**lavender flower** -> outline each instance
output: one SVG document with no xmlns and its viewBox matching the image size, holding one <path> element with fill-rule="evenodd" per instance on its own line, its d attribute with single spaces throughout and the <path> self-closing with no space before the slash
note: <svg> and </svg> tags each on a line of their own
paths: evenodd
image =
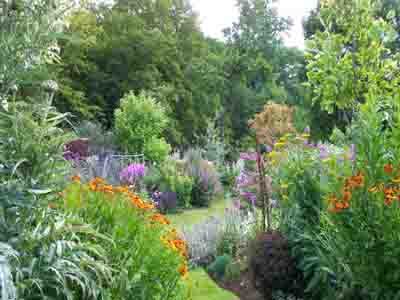
<svg viewBox="0 0 400 300">
<path fill-rule="evenodd" d="M 252 161 L 256 161 L 257 159 L 257 153 L 255 152 L 243 152 L 245 153 L 240 153 L 240 159 L 245 160 Z"/>
<path fill-rule="evenodd" d="M 329 157 L 329 154 L 327 146 L 323 144 L 318 144 L 317 147 L 319 149 L 320 153 L 320 159 L 325 159 Z"/>
<path fill-rule="evenodd" d="M 255 194 L 251 192 L 245 191 L 246 192 L 242 192 L 241 195 L 243 197 L 253 206 L 255 206 L 257 198 L 256 194 Z"/>
<path fill-rule="evenodd" d="M 129 165 L 120 172 L 120 180 L 125 183 L 133 185 L 133 184 L 137 183 L 137 181 L 145 176 L 145 174 L 146 168 L 144 164 L 136 163 L 134 163 Z"/>
<path fill-rule="evenodd" d="M 353 163 L 356 159 L 356 148 L 355 144 L 351 144 L 350 149 L 350 159 Z"/>
</svg>

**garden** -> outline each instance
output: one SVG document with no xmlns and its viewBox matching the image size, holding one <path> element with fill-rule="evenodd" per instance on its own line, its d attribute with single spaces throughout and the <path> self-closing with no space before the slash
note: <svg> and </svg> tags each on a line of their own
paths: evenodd
<svg viewBox="0 0 400 300">
<path fill-rule="evenodd" d="M 241 19 L 225 31 L 225 41 L 207 38 L 197 25 L 198 17 L 188 1 L 117 0 L 110 4 L 97 1 L 29 0 L 0 0 L 0 300 L 131 300 L 214 300 L 336 299 L 391 300 L 400 298 L 400 58 L 400 4 L 395 1 L 349 0 L 322 1 L 303 23 L 307 43 L 305 51 L 284 46 L 281 35 L 290 27 L 290 20 L 279 16 L 270 0 L 237 0 Z"/>
</svg>

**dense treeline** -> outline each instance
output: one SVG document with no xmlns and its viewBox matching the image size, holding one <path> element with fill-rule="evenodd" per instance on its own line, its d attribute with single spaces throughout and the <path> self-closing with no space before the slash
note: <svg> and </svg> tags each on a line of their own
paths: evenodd
<svg viewBox="0 0 400 300">
<path fill-rule="evenodd" d="M 300 83 L 304 78 L 304 56 L 300 50 L 284 47 L 280 34 L 289 28 L 291 22 L 278 16 L 271 1 L 257 0 L 237 0 L 240 13 L 239 21 L 225 30 L 225 42 L 208 38 L 201 32 L 198 19 L 188 0 L 118 0 L 112 5 L 87 5 L 76 10 L 69 16 L 65 31 L 69 38 L 60 40 L 62 64 L 58 70 L 58 80 L 61 87 L 56 103 L 59 110 L 72 112 L 78 120 L 86 119 L 100 122 L 105 128 L 113 126 L 114 109 L 118 108 L 121 97 L 131 91 L 136 94 L 145 91 L 151 94 L 166 108 L 170 123 L 164 134 L 168 142 L 176 149 L 184 149 L 192 145 L 203 145 L 210 122 L 216 126 L 227 145 L 236 146 L 248 135 L 248 120 L 270 100 L 292 104 L 303 103 L 305 92 Z"/>
</svg>

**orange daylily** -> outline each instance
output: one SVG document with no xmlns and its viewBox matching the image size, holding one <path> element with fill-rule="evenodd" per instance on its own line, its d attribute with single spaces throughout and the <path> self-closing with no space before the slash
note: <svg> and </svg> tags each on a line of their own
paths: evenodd
<svg viewBox="0 0 400 300">
<path fill-rule="evenodd" d="M 76 175 L 72 176 L 71 180 L 74 182 L 79 183 L 81 182 L 81 177 L 79 175 Z"/>
<path fill-rule="evenodd" d="M 392 164 L 386 164 L 385 163 L 384 168 L 385 173 L 389 174 L 393 173 L 393 171 L 394 169 Z"/>
<path fill-rule="evenodd" d="M 155 214 L 150 217 L 150 219 L 151 221 L 160 223 L 161 224 L 165 225 L 169 225 L 171 224 L 170 220 L 163 215 L 161 214 Z"/>
</svg>

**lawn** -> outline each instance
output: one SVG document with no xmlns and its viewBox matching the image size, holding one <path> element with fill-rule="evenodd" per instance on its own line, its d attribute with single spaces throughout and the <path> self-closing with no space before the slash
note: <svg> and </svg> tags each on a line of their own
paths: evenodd
<svg viewBox="0 0 400 300">
<path fill-rule="evenodd" d="M 200 223 L 208 218 L 213 216 L 217 217 L 220 216 L 224 216 L 225 208 L 229 206 L 230 198 L 219 197 L 211 203 L 210 207 L 202 208 L 198 208 L 182 211 L 184 212 L 173 214 L 169 214 L 168 217 L 172 222 L 178 229 L 182 229 L 183 227 L 188 226 L 194 225 Z"/>
<path fill-rule="evenodd" d="M 189 279 L 189 285 L 191 292 L 191 296 L 192 294 L 191 300 L 240 300 L 236 296 L 229 292 L 218 287 L 218 286 L 208 275 L 203 268 L 199 268 L 190 272 Z"/>
</svg>

